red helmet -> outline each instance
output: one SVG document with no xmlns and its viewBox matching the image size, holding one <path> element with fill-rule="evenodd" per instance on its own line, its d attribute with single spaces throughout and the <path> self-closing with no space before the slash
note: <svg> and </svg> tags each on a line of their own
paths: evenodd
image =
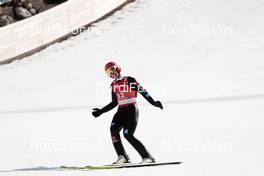
<svg viewBox="0 0 264 176">
<path fill-rule="evenodd" d="M 108 62 L 105 66 L 105 70 L 106 72 L 109 68 L 113 67 L 115 70 L 116 71 L 119 73 L 121 72 L 121 67 L 119 65 L 118 66 L 116 62 L 110 61 L 112 62 Z"/>
</svg>

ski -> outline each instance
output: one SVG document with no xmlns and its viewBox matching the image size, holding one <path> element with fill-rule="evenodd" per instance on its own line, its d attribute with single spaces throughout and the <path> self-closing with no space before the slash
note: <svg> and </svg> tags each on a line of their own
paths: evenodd
<svg viewBox="0 0 264 176">
<path fill-rule="evenodd" d="M 64 170 L 99 170 L 116 169 L 131 168 L 148 167 L 158 166 L 173 165 L 177 165 L 183 163 L 180 161 L 176 162 L 163 162 L 147 163 L 143 164 L 135 163 L 130 163 L 122 165 L 108 165 L 96 166 L 92 166 L 90 165 L 81 167 L 71 166 L 61 166 L 60 168 Z"/>
</svg>

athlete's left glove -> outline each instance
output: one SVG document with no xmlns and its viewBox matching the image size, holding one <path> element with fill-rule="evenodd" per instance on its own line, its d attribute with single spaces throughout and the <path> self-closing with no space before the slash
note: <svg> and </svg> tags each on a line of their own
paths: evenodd
<svg viewBox="0 0 264 176">
<path fill-rule="evenodd" d="M 97 108 L 94 108 L 92 114 L 95 118 L 100 116 L 103 112 L 102 113 L 101 109 Z"/>
<path fill-rule="evenodd" d="M 159 101 L 155 101 L 154 104 L 155 107 L 160 107 L 158 108 L 163 109 L 163 106 L 161 102 Z"/>
</svg>

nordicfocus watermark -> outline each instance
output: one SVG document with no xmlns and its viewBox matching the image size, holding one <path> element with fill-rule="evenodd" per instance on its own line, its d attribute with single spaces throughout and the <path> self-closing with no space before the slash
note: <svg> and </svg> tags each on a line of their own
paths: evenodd
<svg viewBox="0 0 264 176">
<path fill-rule="evenodd" d="M 100 142 L 96 143 L 96 142 L 91 143 L 87 142 L 74 142 L 65 140 L 63 141 L 31 141 L 29 145 L 30 145 L 30 149 L 36 151 L 71 151 L 78 152 L 93 151 L 97 152 L 99 151 L 103 151 L 103 147 L 101 147 L 106 145 Z"/>
<path fill-rule="evenodd" d="M 119 85 L 112 86 L 112 89 L 115 93 L 116 91 L 120 92 L 124 92 L 125 93 L 134 91 L 132 90 L 137 90 L 139 92 L 144 92 L 145 90 L 142 86 L 138 86 L 138 84 L 136 83 L 131 83 L 128 85 L 127 86 L 124 82 L 123 84 Z"/>
<path fill-rule="evenodd" d="M 211 35 L 233 35 L 234 33 L 234 27 L 226 24 L 209 25 L 193 24 L 176 24 L 178 25 L 172 24 L 168 24 L 170 25 L 163 25 L 162 28 L 162 33 L 168 35 L 190 34 L 194 34 Z"/>
<path fill-rule="evenodd" d="M 70 29 L 68 26 L 64 25 L 47 26 L 43 26 L 35 25 L 32 24 L 30 27 L 29 33 L 35 35 L 41 35 L 45 36 L 50 35 L 62 34 L 66 34 L 71 33 L 73 35 L 77 35 L 81 33 L 93 34 L 96 35 L 97 33 L 97 31 L 92 29 L 93 28 L 87 27 L 81 27 L 77 29 Z"/>
<path fill-rule="evenodd" d="M 167 151 L 182 152 L 230 152 L 235 150 L 235 146 L 230 142 L 223 142 L 205 141 L 199 140 L 197 141 L 179 141 L 175 142 L 169 141 L 162 142 L 161 145 L 162 149 Z"/>
<path fill-rule="evenodd" d="M 109 92 L 109 88 L 111 90 L 117 90 L 121 92 L 131 92 L 133 90 L 137 90 L 140 94 L 140 92 L 144 92 L 146 90 L 141 86 L 137 86 L 137 84 L 135 83 L 131 83 L 130 85 L 122 84 L 118 86 L 112 87 L 111 87 L 107 84 L 102 83 L 98 83 L 94 86 L 96 86 L 96 89 L 94 89 L 98 92 Z M 147 89 L 151 90 L 151 92 L 157 93 L 166 92 L 170 92 L 169 87 L 165 86 L 166 85 L 158 84 L 147 83 L 145 84 L 144 85 L 145 88 L 146 85 Z"/>
</svg>

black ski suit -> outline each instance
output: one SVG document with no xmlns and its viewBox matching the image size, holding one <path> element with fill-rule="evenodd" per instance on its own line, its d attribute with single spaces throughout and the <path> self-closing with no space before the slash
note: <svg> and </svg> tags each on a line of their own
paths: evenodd
<svg viewBox="0 0 264 176">
<path fill-rule="evenodd" d="M 127 155 L 121 141 L 120 134 L 119 134 L 122 128 L 123 130 L 123 134 L 124 136 L 131 145 L 135 148 L 142 158 L 152 158 L 152 157 L 145 147 L 134 135 L 137 126 L 139 113 L 138 108 L 136 104 L 130 104 L 124 107 L 119 107 L 116 113 L 113 118 L 110 129 L 113 145 L 117 154 L 118 155 L 122 155 L 126 157 L 127 157 Z M 163 110 L 162 104 L 158 101 L 154 101 L 150 95 L 148 93 L 143 87 L 139 85 L 135 79 L 131 77 L 127 77 L 129 84 L 132 83 L 136 84 L 135 88 L 148 102 L 154 106 L 159 107 Z M 93 113 L 94 116 L 98 116 L 113 109 L 114 108 L 118 105 L 118 102 L 116 94 L 112 91 L 112 102 L 103 108 L 97 111 L 98 113 L 99 114 Z"/>
</svg>

